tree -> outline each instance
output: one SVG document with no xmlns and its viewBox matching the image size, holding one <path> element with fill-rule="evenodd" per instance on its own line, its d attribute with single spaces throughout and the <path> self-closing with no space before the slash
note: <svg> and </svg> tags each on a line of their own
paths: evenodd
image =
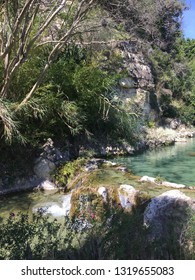
<svg viewBox="0 0 195 280">
<path fill-rule="evenodd" d="M 61 52 L 69 45 L 73 43 L 84 45 L 107 44 L 109 39 L 119 40 L 123 37 L 126 40 L 131 37 L 135 37 L 140 39 L 148 44 L 156 45 L 164 50 L 169 51 L 180 31 L 180 20 L 184 5 L 178 0 L 168 0 L 164 1 L 154 0 L 145 0 L 141 1 L 133 0 L 126 0 L 122 1 L 118 0 L 74 0 L 70 1 L 64 0 L 0 0 L 0 77 L 2 77 L 0 84 L 0 134 L 4 134 L 9 141 L 15 133 L 19 136 L 18 125 L 18 115 L 30 102 L 43 81 L 49 68 Z M 30 88 L 23 94 L 12 94 L 11 85 L 13 89 L 13 81 L 20 69 L 32 60 L 35 53 L 45 50 L 44 57 L 40 71 Z M 107 30 L 107 28 L 111 34 L 108 40 L 106 31 L 103 38 L 95 31 Z M 112 34 L 117 31 L 116 39 Z M 102 9 L 106 19 L 101 15 Z M 98 16 L 98 21 L 94 18 Z M 99 11 L 96 6 L 100 7 Z M 124 37 L 120 35 L 124 33 Z"/>
<path fill-rule="evenodd" d="M 101 5 L 105 8 L 114 19 L 117 22 L 123 25 L 124 29 L 128 32 L 133 36 L 140 38 L 141 40 L 161 48 L 164 50 L 170 50 L 176 39 L 181 32 L 181 23 L 183 10 L 186 8 L 183 2 L 178 0 L 144 0 L 140 1 L 134 0 L 123 0 L 125 1 L 115 0 L 110 1 L 106 0 L 100 0 Z"/>
<path fill-rule="evenodd" d="M 79 38 L 80 33 L 88 32 L 92 27 L 82 24 L 87 15 L 94 5 L 95 0 L 82 0 L 78 1 L 54 0 L 5 0 L 0 2 L 1 11 L 0 14 L 0 56 L 2 63 L 1 68 L 3 81 L 0 90 L 0 117 L 4 132 L 7 138 L 10 139 L 14 130 L 17 134 L 17 125 L 13 120 L 13 115 L 26 105 L 36 90 L 40 85 L 49 67 L 55 59 L 58 53 L 73 40 L 73 36 Z M 10 91 L 10 85 L 13 78 L 18 69 L 27 61 L 32 58 L 31 57 L 36 48 L 43 46 L 49 45 L 49 49 L 46 62 L 38 76 L 36 81 L 30 90 L 21 100 L 13 100 Z M 8 108 L 8 101 L 12 100 L 12 109 Z"/>
</svg>

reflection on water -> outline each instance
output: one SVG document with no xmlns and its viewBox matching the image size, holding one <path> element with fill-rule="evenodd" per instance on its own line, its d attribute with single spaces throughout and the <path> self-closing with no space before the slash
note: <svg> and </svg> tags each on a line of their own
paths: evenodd
<svg viewBox="0 0 195 280">
<path fill-rule="evenodd" d="M 27 192 L 19 193 L 14 195 L 2 197 L 0 197 L 0 218 L 8 218 L 10 213 L 12 213 L 12 212 L 16 214 L 19 212 L 26 213 L 30 215 L 31 217 L 32 213 L 32 209 L 38 204 L 43 204 L 48 202 L 49 201 L 56 202 L 58 203 L 63 195 L 56 191 L 46 191 L 44 192 L 38 191 L 34 192 Z"/>
<path fill-rule="evenodd" d="M 160 176 L 171 182 L 180 183 L 191 186 L 195 186 L 195 139 L 191 139 L 186 142 L 177 143 L 173 146 L 164 148 L 158 150 L 148 151 L 140 155 L 133 156 L 127 157 L 117 158 L 117 162 L 127 166 L 129 168 L 136 174 L 141 176 L 146 175 L 155 177 Z"/>
</svg>

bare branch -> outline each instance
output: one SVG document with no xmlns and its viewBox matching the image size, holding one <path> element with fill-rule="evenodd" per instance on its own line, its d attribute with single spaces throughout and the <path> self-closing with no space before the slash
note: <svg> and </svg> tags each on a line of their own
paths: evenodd
<svg viewBox="0 0 195 280">
<path fill-rule="evenodd" d="M 67 31 L 61 37 L 58 41 L 56 41 L 53 48 L 48 56 L 48 60 L 44 68 L 40 74 L 36 82 L 30 91 L 16 108 L 15 111 L 17 111 L 25 105 L 32 96 L 36 89 L 38 88 L 42 81 L 50 65 L 54 60 L 56 56 L 59 52 L 69 41 L 74 35 L 74 31 L 92 6 L 94 2 L 94 0 L 89 0 L 87 5 L 86 1 L 82 0 L 79 4 L 77 10 L 77 11 L 71 25 Z M 49 25 L 51 18 L 43 25 L 44 29 Z M 31 41 L 29 44 L 33 43 Z M 62 2 L 65 4 L 65 1 Z M 60 7 L 61 11 L 62 7 Z M 54 16 L 54 15 L 55 14 L 51 15 Z M 42 33 L 42 28 L 41 31 Z"/>
</svg>

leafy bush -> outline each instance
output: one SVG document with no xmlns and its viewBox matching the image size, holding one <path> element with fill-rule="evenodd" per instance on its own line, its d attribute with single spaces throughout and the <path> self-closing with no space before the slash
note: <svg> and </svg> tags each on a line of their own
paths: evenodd
<svg viewBox="0 0 195 280">
<path fill-rule="evenodd" d="M 82 213 L 87 216 L 80 218 L 88 219 L 89 227 L 80 227 L 79 217 L 72 219 L 65 217 L 63 221 L 57 220 L 45 215 L 41 210 L 38 214 L 28 217 L 28 215 L 11 213 L 9 218 L 0 226 L 0 259 L 95 259 L 185 259 L 194 259 L 195 255 L 194 244 L 195 244 L 194 235 L 194 215 L 188 212 L 188 220 L 187 224 L 174 226 L 171 220 L 166 229 L 166 238 L 163 237 L 158 240 L 150 241 L 150 229 L 143 226 L 143 207 L 135 209 L 130 213 L 124 211 L 120 206 L 108 207 L 105 206 L 105 211 L 101 219 L 96 219 L 96 213 L 90 212 Z M 175 229 L 178 233 L 178 229 L 182 231 L 175 235 Z M 95 203 L 94 207 L 98 206 Z"/>
</svg>

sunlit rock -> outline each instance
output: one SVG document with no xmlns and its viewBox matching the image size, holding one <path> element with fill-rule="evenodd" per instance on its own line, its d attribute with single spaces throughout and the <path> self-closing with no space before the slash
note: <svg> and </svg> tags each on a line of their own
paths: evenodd
<svg viewBox="0 0 195 280">
<path fill-rule="evenodd" d="M 171 183 L 172 182 L 163 181 L 162 184 L 164 186 L 174 188 L 184 188 L 187 187 L 183 184 Z"/>
<path fill-rule="evenodd" d="M 48 180 L 44 180 L 44 181 L 40 183 L 37 187 L 37 189 L 46 190 L 53 190 L 57 188 L 55 184 Z"/>
<path fill-rule="evenodd" d="M 104 187 L 100 187 L 98 190 L 98 192 L 102 197 L 105 203 L 106 201 L 107 203 L 108 190 Z"/>
<path fill-rule="evenodd" d="M 142 176 L 144 177 L 141 177 L 140 181 L 143 182 L 148 182 L 155 183 L 156 178 L 147 176 Z"/>
<path fill-rule="evenodd" d="M 119 187 L 118 192 L 120 203 L 123 208 L 129 210 L 136 204 L 136 196 L 138 193 L 138 192 L 133 186 L 124 184 Z"/>
</svg>

